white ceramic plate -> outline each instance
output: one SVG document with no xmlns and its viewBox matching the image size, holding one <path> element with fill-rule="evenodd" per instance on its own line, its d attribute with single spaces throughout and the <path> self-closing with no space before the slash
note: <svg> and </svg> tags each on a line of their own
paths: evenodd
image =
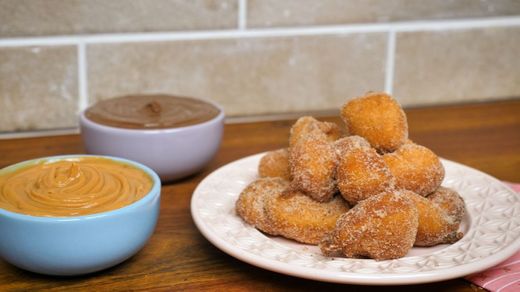
<svg viewBox="0 0 520 292">
<path fill-rule="evenodd" d="M 301 244 L 278 237 L 270 237 L 260 232 L 243 221 L 235 212 L 235 203 L 241 191 L 251 182 L 257 178 L 257 166 L 263 152 L 236 161 L 222 167 L 205 178 L 194 191 L 191 202 L 191 212 L 197 226 L 201 232 L 211 243 L 228 254 L 253 265 L 284 274 L 316 280 L 341 283 L 376 285 L 393 285 L 431 282 L 456 278 L 484 270 L 495 265 L 513 255 L 520 247 L 520 196 L 496 179 L 472 168 L 447 160 L 441 160 L 447 172 L 442 185 L 456 189 L 466 202 L 467 214 L 460 228 L 465 234 L 461 240 L 451 245 L 442 245 L 430 248 L 413 248 L 406 257 L 394 260 L 378 261 L 367 259 L 325 258 L 315 246 Z"/>
</svg>

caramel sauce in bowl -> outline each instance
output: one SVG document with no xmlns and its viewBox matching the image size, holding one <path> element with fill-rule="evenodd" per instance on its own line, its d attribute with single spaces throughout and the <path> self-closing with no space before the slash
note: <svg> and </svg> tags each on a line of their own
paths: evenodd
<svg viewBox="0 0 520 292">
<path fill-rule="evenodd" d="M 176 180 L 194 174 L 206 166 L 216 154 L 220 146 L 223 134 L 225 113 L 222 108 L 214 102 L 194 98 L 157 94 L 152 95 L 134 95 L 119 97 L 98 102 L 81 113 L 79 120 L 82 139 L 87 153 L 121 157 L 142 163 L 148 166 L 158 173 L 163 182 Z"/>
<path fill-rule="evenodd" d="M 151 190 L 153 182 L 151 177 L 143 171 L 129 164 L 117 162 L 106 158 L 96 157 L 85 157 L 81 158 L 67 158 L 54 160 L 46 160 L 11 171 L 3 171 L 0 175 L 0 208 L 17 213 L 35 216 L 57 217 L 78 216 L 104 212 L 120 208 L 129 205 L 145 196 Z"/>
<path fill-rule="evenodd" d="M 31 160 L 12 165 L 0 170 L 0 257 L 17 267 L 34 272 L 52 275 L 76 275 L 94 272 L 113 266 L 129 258 L 143 247 L 153 233 L 159 214 L 161 183 L 157 174 L 146 166 L 131 160 L 106 156 L 78 155 L 66 155 Z"/>
</svg>

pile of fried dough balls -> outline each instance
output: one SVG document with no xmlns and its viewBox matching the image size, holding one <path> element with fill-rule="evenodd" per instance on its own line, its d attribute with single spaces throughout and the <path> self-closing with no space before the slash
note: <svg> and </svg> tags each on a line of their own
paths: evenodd
<svg viewBox="0 0 520 292">
<path fill-rule="evenodd" d="M 440 186 L 445 174 L 444 168 L 436 154 L 426 147 L 416 144 L 408 139 L 408 126 L 405 114 L 396 100 L 387 94 L 370 92 L 364 96 L 352 99 L 341 108 L 341 117 L 344 122 L 347 136 L 337 124 L 319 121 L 309 116 L 299 118 L 290 130 L 289 147 L 269 152 L 262 157 L 258 168 L 259 178 L 248 185 L 241 193 L 236 203 L 236 212 L 246 222 L 263 232 L 275 236 L 279 235 L 302 243 L 318 245 L 324 255 L 383 260 L 404 257 L 413 246 L 425 247 L 454 242 L 464 236 L 458 229 L 465 212 L 464 201 L 456 191 Z"/>
</svg>

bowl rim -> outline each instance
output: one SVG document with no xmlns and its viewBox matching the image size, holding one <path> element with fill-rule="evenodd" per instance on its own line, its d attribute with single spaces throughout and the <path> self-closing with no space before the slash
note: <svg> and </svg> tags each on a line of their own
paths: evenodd
<svg viewBox="0 0 520 292">
<path fill-rule="evenodd" d="M 17 220 L 38 222 L 45 223 L 53 223 L 60 222 L 92 220 L 99 218 L 117 216 L 141 207 L 157 197 L 160 197 L 161 187 L 161 181 L 157 173 L 147 166 L 135 161 L 119 157 L 104 155 L 78 154 L 70 154 L 68 155 L 63 155 L 49 156 L 31 159 L 19 162 L 0 169 L 0 174 L 23 167 L 45 161 L 55 162 L 56 161 L 76 158 L 91 157 L 96 157 L 108 159 L 114 161 L 131 165 L 145 172 L 152 179 L 153 183 L 152 187 L 148 193 L 138 200 L 128 205 L 115 209 L 102 212 L 78 216 L 55 217 L 39 216 L 29 215 L 15 212 L 0 208 L 0 216 L 6 216 Z"/>
<path fill-rule="evenodd" d="M 225 116 L 224 110 L 222 106 L 215 102 L 210 100 L 190 97 L 191 98 L 200 100 L 208 103 L 214 106 L 219 110 L 219 114 L 211 119 L 204 122 L 186 126 L 167 128 L 149 129 L 135 128 L 127 128 L 111 126 L 95 122 L 87 118 L 85 114 L 90 108 L 92 105 L 82 110 L 79 115 L 80 125 L 107 131 L 118 131 L 124 133 L 140 133 L 147 134 L 168 133 L 177 132 L 204 127 L 210 124 L 224 120 Z"/>
</svg>

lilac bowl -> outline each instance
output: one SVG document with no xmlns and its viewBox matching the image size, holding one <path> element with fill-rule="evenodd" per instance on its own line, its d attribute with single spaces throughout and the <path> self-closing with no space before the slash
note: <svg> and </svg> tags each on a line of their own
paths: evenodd
<svg viewBox="0 0 520 292">
<path fill-rule="evenodd" d="M 225 113 L 219 105 L 210 102 L 221 111 L 215 118 L 208 121 L 190 126 L 162 129 L 131 129 L 108 126 L 89 120 L 85 115 L 86 110 L 81 112 L 79 120 L 81 134 L 85 149 L 90 154 L 114 156 L 137 161 L 153 169 L 160 177 L 162 182 L 176 180 L 198 172 L 214 157 L 219 148 L 222 139 Z"/>
</svg>

